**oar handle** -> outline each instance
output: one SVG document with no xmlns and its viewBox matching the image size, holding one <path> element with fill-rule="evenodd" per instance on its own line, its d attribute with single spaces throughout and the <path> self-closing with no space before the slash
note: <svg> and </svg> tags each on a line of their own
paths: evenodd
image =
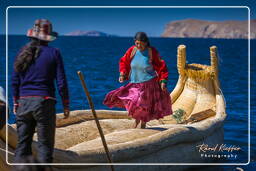
<svg viewBox="0 0 256 171">
<path fill-rule="evenodd" d="M 89 103 L 89 105 L 92 111 L 94 111 L 93 114 L 96 119 L 97 117 L 97 121 L 98 119 L 96 113 L 94 109 L 94 105 L 90 96 L 90 94 L 87 88 L 84 78 L 83 73 L 80 71 L 77 72 L 83 88 L 86 95 L 87 99 Z"/>
<path fill-rule="evenodd" d="M 108 159 L 109 163 L 113 163 L 112 162 L 109 152 L 106 141 L 104 135 L 104 134 L 100 125 L 98 118 L 96 114 L 96 111 L 95 111 L 93 102 L 91 98 L 85 82 L 83 74 L 81 71 L 79 71 L 77 72 L 83 88 L 85 93 L 91 109 L 96 123 L 98 129 L 100 134 L 103 145 Z M 111 166 L 111 170 L 114 171 L 114 169 L 113 165 L 109 165 Z"/>
</svg>

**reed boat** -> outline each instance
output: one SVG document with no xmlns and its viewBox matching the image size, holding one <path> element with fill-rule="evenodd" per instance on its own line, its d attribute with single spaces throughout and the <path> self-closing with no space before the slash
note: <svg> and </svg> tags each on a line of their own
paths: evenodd
<svg viewBox="0 0 256 171">
<path fill-rule="evenodd" d="M 186 165 L 180 166 L 170 165 L 156 166 L 145 166 L 141 167 L 138 163 L 166 163 L 195 163 L 208 162 L 201 155 L 197 146 L 203 144 L 214 146 L 223 142 L 223 123 L 226 117 L 224 96 L 221 91 L 218 76 L 218 63 L 217 46 L 210 47 L 211 65 L 191 64 L 186 64 L 186 45 L 180 45 L 177 49 L 177 66 L 179 77 L 176 86 L 170 95 L 172 108 L 174 112 L 173 115 L 167 116 L 162 119 L 148 122 L 146 129 L 132 129 L 134 121 L 127 116 L 127 112 L 123 111 L 105 110 L 96 110 L 109 149 L 110 155 L 114 163 L 133 163 L 138 164 L 129 166 L 122 165 L 115 165 L 115 170 L 142 170 L 147 167 L 147 170 L 164 170 L 167 168 L 175 170 L 183 170 L 191 166 Z M 68 170 L 72 171 L 85 170 L 101 171 L 109 169 L 109 165 L 100 165 L 108 163 L 98 130 L 93 117 L 91 110 L 79 110 L 72 111 L 68 119 L 63 119 L 63 114 L 57 115 L 56 126 L 57 124 L 54 157 L 54 163 L 60 165 L 53 165 L 53 170 Z M 0 147 L 5 149 L 6 143 L 8 142 L 8 162 L 13 163 L 13 154 L 16 146 L 17 138 L 16 130 L 14 125 L 7 125 L 0 132 Z M 5 159 L 5 152 L 0 149 L 0 170 L 10 170 L 11 166 L 6 164 Z M 35 134 L 32 148 L 36 155 L 37 136 Z M 8 141 L 6 139 L 6 129 L 8 126 Z M 97 163 L 93 165 L 84 165 L 82 164 Z"/>
</svg>

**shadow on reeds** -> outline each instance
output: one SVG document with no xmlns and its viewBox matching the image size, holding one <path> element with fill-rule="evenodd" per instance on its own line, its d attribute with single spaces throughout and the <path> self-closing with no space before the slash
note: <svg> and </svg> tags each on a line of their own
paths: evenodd
<svg viewBox="0 0 256 171">
<path fill-rule="evenodd" d="M 159 131 L 163 131 L 167 130 L 167 128 L 155 127 L 151 128 L 147 128 L 145 129 L 150 129 Z"/>
</svg>

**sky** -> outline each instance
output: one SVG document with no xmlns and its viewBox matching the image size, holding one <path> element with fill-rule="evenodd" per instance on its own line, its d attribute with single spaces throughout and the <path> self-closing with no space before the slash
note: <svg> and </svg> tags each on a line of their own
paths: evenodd
<svg viewBox="0 0 256 171">
<path fill-rule="evenodd" d="M 229 5 L 236 6 L 247 6 L 250 8 L 251 18 L 255 19 L 254 11 L 255 11 L 253 2 L 249 2 L 248 0 L 215 0 L 214 3 L 212 1 L 200 0 L 164 0 L 155 1 L 151 0 L 146 1 L 142 0 L 119 1 L 115 0 L 103 1 L 89 1 L 73 0 L 72 2 L 65 0 L 60 1 L 56 0 L 53 2 L 49 0 L 39 1 L 24 0 L 20 1 L 14 0 L 4 0 L 1 6 L 1 17 L 4 21 L 7 14 L 8 28 L 8 35 L 15 34 L 22 35 L 26 34 L 27 30 L 33 26 L 34 20 L 41 18 L 49 19 L 53 24 L 54 30 L 58 32 L 61 35 L 78 30 L 82 30 L 86 31 L 93 30 L 99 31 L 120 36 L 133 36 L 138 31 L 145 31 L 149 36 L 156 37 L 160 36 L 162 34 L 167 23 L 178 20 L 189 19 L 195 19 L 215 21 L 236 20 L 248 20 L 248 9 L 244 7 L 240 8 L 178 8 L 173 6 L 197 6 L 195 5 L 204 6 L 218 6 L 222 5 L 225 6 Z M 148 8 L 143 8 L 139 7 L 133 8 L 122 8 L 124 7 L 113 8 L 109 7 L 105 8 L 92 8 L 87 6 L 97 6 L 142 6 L 165 6 L 164 8 L 156 8 L 152 7 Z M 26 8 L 28 7 L 18 8 L 14 6 L 54 6 L 58 5 L 65 6 L 79 6 L 79 8 L 71 8 L 67 7 L 63 8 Z M 0 34 L 5 34 L 5 22 L 1 27 Z M 15 7 L 9 7 L 6 14 L 6 9 L 9 5 Z M 167 8 L 166 6 L 171 6 L 173 7 Z"/>
<path fill-rule="evenodd" d="M 41 18 L 49 19 L 53 24 L 54 29 L 61 35 L 78 30 L 95 30 L 104 32 L 110 34 L 114 34 L 120 36 L 131 36 L 138 31 L 145 31 L 151 36 L 160 36 L 163 32 L 166 24 L 172 21 L 186 19 L 190 18 L 215 21 L 234 20 L 248 20 L 248 8 L 87 8 L 83 8 L 78 8 L 8 8 L 8 30 L 9 34 L 24 34 L 27 30 L 33 26 L 34 20 Z"/>
</svg>

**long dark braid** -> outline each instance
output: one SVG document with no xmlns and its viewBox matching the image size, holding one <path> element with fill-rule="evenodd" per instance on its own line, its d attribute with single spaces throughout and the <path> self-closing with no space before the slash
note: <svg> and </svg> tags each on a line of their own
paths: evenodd
<svg viewBox="0 0 256 171">
<path fill-rule="evenodd" d="M 35 38 L 31 38 L 31 40 L 28 44 L 23 47 L 21 51 L 18 55 L 16 59 L 14 64 L 14 68 L 16 72 L 25 72 L 29 67 L 35 60 L 39 55 L 40 53 L 40 45 L 47 44 L 47 42 L 43 41 L 41 41 Z"/>
</svg>

